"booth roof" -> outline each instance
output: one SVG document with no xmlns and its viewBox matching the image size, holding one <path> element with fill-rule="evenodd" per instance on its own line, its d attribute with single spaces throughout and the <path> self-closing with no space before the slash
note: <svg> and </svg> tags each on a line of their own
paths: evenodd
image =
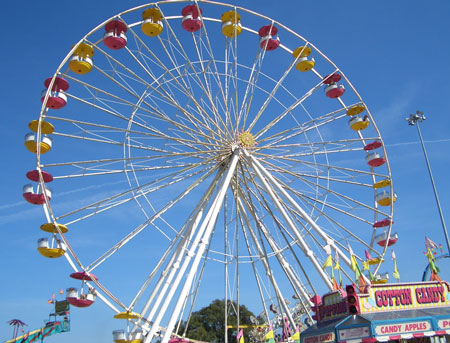
<svg viewBox="0 0 450 343">
<path fill-rule="evenodd" d="M 308 328 L 302 332 L 302 337 L 315 335 L 328 332 L 334 331 L 334 329 L 338 327 L 340 328 L 352 326 L 358 326 L 372 322 L 383 321 L 408 319 L 442 316 L 450 316 L 450 307 L 435 307 L 437 308 L 420 309 L 371 313 L 355 315 L 350 315 L 346 317 L 342 317 L 337 319 L 324 322 L 319 322 Z"/>
<path fill-rule="evenodd" d="M 369 321 L 381 321 L 403 319 L 410 319 L 422 317 L 438 316 L 445 315 L 450 315 L 450 307 L 440 307 L 442 308 L 436 307 L 438 308 L 420 309 L 397 311 L 382 312 L 376 313 L 360 314 L 361 317 Z"/>
<path fill-rule="evenodd" d="M 317 334 L 329 332 L 333 331 L 334 332 L 336 326 L 347 317 L 341 317 L 341 318 L 324 322 L 319 322 L 309 327 L 305 330 L 301 332 L 301 337 L 317 335 Z"/>
<path fill-rule="evenodd" d="M 335 326 L 339 328 L 353 326 L 363 326 L 365 323 L 366 325 L 370 324 L 370 319 L 368 319 L 362 316 L 358 315 L 349 315 L 349 316 L 340 321 L 340 322 Z"/>
<path fill-rule="evenodd" d="M 437 308 L 420 309 L 396 311 L 363 314 L 355 315 L 350 315 L 346 317 L 342 317 L 337 319 L 324 322 L 319 322 L 308 328 L 301 333 L 302 343 L 304 338 L 317 335 L 324 333 L 334 332 L 337 329 L 342 329 L 352 327 L 363 326 L 371 323 L 372 322 L 379 322 L 414 319 L 427 317 L 428 318 L 433 317 L 450 316 L 450 307 L 435 307 Z"/>
</svg>

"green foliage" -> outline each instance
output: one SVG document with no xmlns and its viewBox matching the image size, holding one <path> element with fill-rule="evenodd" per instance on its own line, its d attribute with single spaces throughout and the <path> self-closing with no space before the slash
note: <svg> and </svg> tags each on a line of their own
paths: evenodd
<svg viewBox="0 0 450 343">
<path fill-rule="evenodd" d="M 210 305 L 192 313 L 186 333 L 186 337 L 197 340 L 208 342 L 221 343 L 225 343 L 225 321 L 224 314 L 225 304 L 224 300 L 215 299 Z M 251 324 L 250 317 L 255 315 L 247 309 L 245 305 L 239 305 L 239 321 L 240 325 L 245 324 Z M 236 302 L 228 301 L 228 325 L 237 325 L 237 316 L 236 314 L 237 306 Z M 235 343 L 237 339 L 233 335 L 237 328 L 232 328 L 227 330 L 229 343 Z M 180 327 L 179 334 L 183 334 L 187 322 L 183 322 Z M 249 340 L 244 329 L 244 336 L 245 342 L 249 342 Z"/>
</svg>

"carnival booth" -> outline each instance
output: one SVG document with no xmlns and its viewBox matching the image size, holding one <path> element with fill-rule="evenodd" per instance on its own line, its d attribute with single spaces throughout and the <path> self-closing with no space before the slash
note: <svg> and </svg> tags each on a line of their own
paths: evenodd
<svg viewBox="0 0 450 343">
<path fill-rule="evenodd" d="M 301 335 L 301 343 L 354 343 L 393 342 L 424 343 L 446 343 L 450 336 L 450 284 L 444 281 L 431 281 L 429 282 L 386 284 L 372 285 L 365 288 L 364 292 L 358 293 L 356 286 L 350 285 L 343 289 L 326 294 L 321 299 L 318 295 L 311 299 L 315 305 L 313 309 L 315 313 L 316 324 L 303 331 Z"/>
</svg>

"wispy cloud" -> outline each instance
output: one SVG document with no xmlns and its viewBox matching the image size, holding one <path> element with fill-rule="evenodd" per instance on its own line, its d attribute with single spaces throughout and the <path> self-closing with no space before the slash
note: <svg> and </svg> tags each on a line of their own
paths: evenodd
<svg viewBox="0 0 450 343">
<path fill-rule="evenodd" d="M 403 146 L 420 144 L 420 141 L 413 141 L 411 142 L 403 142 L 399 143 L 387 144 L 386 147 L 390 147 Z M 450 138 L 446 139 L 430 140 L 424 141 L 425 144 L 440 143 L 446 142 L 450 142 Z"/>
<path fill-rule="evenodd" d="M 21 201 L 20 201 L 13 203 L 2 205 L 0 205 L 0 211 L 3 210 L 14 208 L 21 206 L 23 206 L 25 204 L 25 200 Z"/>
<path fill-rule="evenodd" d="M 420 88 L 418 83 L 412 83 L 412 82 L 403 86 L 395 98 L 392 98 L 391 102 L 376 110 L 372 113 L 375 120 L 378 125 L 383 137 L 395 137 L 398 130 L 399 125 L 406 125 L 405 119 L 412 110 L 414 101 L 420 93 Z"/>
<path fill-rule="evenodd" d="M 1 210 L 8 209 L 7 214 L 0 213 L 0 225 L 3 225 L 11 223 L 16 223 L 16 225 L 24 220 L 34 217 L 43 217 L 41 206 L 36 206 L 30 205 L 24 201 L 23 203 L 16 203 L 8 205 L 4 205 Z M 28 207 L 28 209 L 23 209 L 29 205 L 33 207 Z M 13 212 L 9 211 L 12 209 L 16 210 Z"/>
</svg>

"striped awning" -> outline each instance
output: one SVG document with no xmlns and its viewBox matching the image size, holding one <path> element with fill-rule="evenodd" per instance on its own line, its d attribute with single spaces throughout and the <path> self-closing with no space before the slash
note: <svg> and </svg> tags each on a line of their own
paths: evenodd
<svg viewBox="0 0 450 343">
<path fill-rule="evenodd" d="M 383 342 L 387 342 L 393 340 L 398 340 L 402 339 L 406 340 L 414 338 L 426 337 L 441 336 L 448 334 L 450 335 L 450 330 L 441 330 L 437 331 L 428 331 L 416 333 L 412 333 L 396 335 L 388 336 L 390 335 L 382 336 L 377 336 L 368 338 L 356 339 L 354 340 L 340 341 L 336 343 L 366 343 Z"/>
</svg>

